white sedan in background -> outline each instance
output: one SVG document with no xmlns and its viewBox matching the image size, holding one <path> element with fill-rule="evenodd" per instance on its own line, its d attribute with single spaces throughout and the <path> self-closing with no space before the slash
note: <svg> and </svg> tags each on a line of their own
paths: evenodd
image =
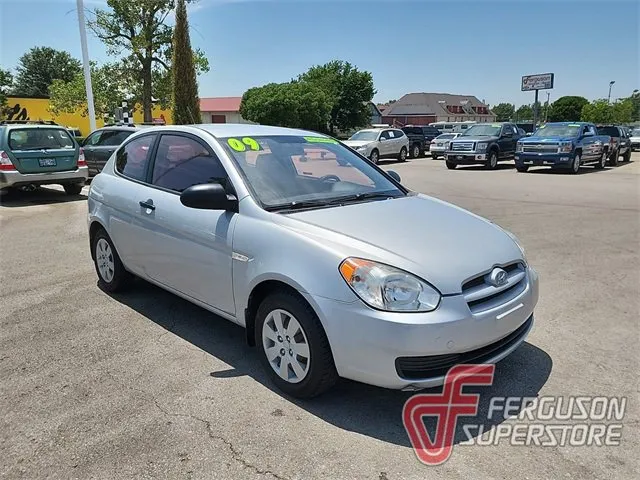
<svg viewBox="0 0 640 480">
<path fill-rule="evenodd" d="M 433 139 L 430 143 L 430 152 L 433 159 L 438 159 L 440 156 L 444 157 L 444 153 L 448 148 L 450 140 L 457 138 L 461 133 L 444 133 Z"/>
</svg>

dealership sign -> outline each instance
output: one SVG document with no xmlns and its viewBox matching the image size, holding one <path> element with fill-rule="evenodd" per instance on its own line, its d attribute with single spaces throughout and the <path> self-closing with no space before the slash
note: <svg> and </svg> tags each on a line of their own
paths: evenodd
<svg viewBox="0 0 640 480">
<path fill-rule="evenodd" d="M 554 73 L 546 73 L 544 74 L 540 74 L 524 76 L 522 78 L 522 82 L 521 91 L 529 91 L 545 89 L 552 89 L 554 82 Z"/>
</svg>

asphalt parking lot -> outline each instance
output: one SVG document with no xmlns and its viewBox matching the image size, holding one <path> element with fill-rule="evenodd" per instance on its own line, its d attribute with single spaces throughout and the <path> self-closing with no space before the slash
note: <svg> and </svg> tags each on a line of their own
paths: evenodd
<svg viewBox="0 0 640 480">
<path fill-rule="evenodd" d="M 130 293 L 110 296 L 98 289 L 88 248 L 85 197 L 71 199 L 54 187 L 4 199 L 0 209 L 0 408 L 0 478 L 250 478 L 305 479 L 317 478 L 395 480 L 435 478 L 629 478 L 638 473 L 638 399 L 640 286 L 639 237 L 640 153 L 635 152 L 631 163 L 599 171 L 587 166 L 576 176 L 541 170 L 521 175 L 509 164 L 494 172 L 471 166 L 448 172 L 442 161 L 423 159 L 383 166 L 397 171 L 407 186 L 471 210 L 514 232 L 522 241 L 530 263 L 540 272 L 541 291 L 534 328 L 527 342 L 497 367 L 495 385 L 479 390 L 485 396 L 590 395 L 626 396 L 628 400 L 621 447 L 456 446 L 449 461 L 438 467 L 424 466 L 417 460 L 401 421 L 402 405 L 412 394 L 380 389 L 343 381 L 332 392 L 311 401 L 292 400 L 281 395 L 268 381 L 253 350 L 245 345 L 243 329 L 141 281 Z"/>
</svg>

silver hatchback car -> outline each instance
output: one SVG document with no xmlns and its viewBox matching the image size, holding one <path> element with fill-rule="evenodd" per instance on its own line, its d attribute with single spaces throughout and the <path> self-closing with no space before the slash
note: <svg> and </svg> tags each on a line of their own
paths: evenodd
<svg viewBox="0 0 640 480">
<path fill-rule="evenodd" d="M 88 198 L 90 247 L 101 287 L 109 293 L 124 288 L 134 274 L 246 328 L 248 343 L 256 346 L 265 369 L 280 389 L 296 397 L 314 397 L 327 389 L 340 377 L 394 389 L 415 390 L 442 384 L 449 368 L 460 363 L 490 363 L 499 361 L 518 347 L 532 328 L 534 308 L 538 299 L 538 275 L 528 264 L 516 238 L 493 223 L 457 207 L 405 188 L 395 172 L 386 172 L 332 138 L 306 131 L 254 125 L 216 125 L 151 127 L 128 138 L 93 181 Z"/>
</svg>

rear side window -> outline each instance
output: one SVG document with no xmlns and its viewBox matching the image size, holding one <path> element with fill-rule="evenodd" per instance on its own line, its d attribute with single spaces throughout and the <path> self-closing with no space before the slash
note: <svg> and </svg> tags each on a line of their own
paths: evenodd
<svg viewBox="0 0 640 480">
<path fill-rule="evenodd" d="M 598 127 L 596 132 L 600 135 L 607 135 L 613 137 L 618 137 L 621 135 L 620 134 L 617 127 L 609 126 L 611 127 Z"/>
<path fill-rule="evenodd" d="M 32 128 L 30 129 L 25 128 L 21 129 L 11 129 L 9 135 L 8 144 L 11 150 L 22 150 L 61 149 L 71 149 L 75 148 L 74 142 L 66 130 L 60 129 Z"/>
<path fill-rule="evenodd" d="M 217 157 L 209 149 L 199 142 L 189 137 L 178 135 L 162 135 L 157 150 L 153 167 L 152 184 L 167 189 L 180 192 L 194 185 L 209 183 L 221 183 L 225 188 L 229 187 L 227 173 Z"/>
<path fill-rule="evenodd" d="M 155 135 L 146 135 L 135 139 L 128 143 L 118 151 L 116 159 L 116 170 L 120 173 L 135 180 L 144 181 L 146 176 L 146 171 L 148 163 L 150 150 L 152 144 L 156 137 Z"/>
<path fill-rule="evenodd" d="M 402 129 L 405 133 L 410 134 L 420 134 L 422 133 L 419 127 L 405 127 Z"/>
<path fill-rule="evenodd" d="M 394 130 L 393 133 L 395 138 L 399 138 L 403 136 L 404 136 L 404 132 L 401 130 Z"/>
</svg>

